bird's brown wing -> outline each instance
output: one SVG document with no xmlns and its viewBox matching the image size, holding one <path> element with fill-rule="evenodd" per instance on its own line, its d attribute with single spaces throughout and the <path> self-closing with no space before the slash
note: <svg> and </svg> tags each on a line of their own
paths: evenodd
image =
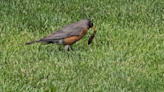
<svg viewBox="0 0 164 92">
<path fill-rule="evenodd" d="M 74 23 L 72 23 L 68 25 L 55 32 L 49 36 L 42 38 L 41 41 L 46 41 L 57 40 L 66 38 L 79 35 L 82 33 L 83 27 Z"/>
</svg>

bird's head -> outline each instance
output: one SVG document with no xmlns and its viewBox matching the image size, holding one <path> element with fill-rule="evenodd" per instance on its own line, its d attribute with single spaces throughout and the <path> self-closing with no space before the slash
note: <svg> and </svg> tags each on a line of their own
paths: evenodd
<svg viewBox="0 0 164 92">
<path fill-rule="evenodd" d="M 96 30 L 94 26 L 93 27 L 93 22 L 91 20 L 87 19 L 82 19 L 81 21 L 85 22 L 84 23 L 88 25 L 88 30 L 90 28 L 94 29 L 95 33 L 96 31 Z"/>
</svg>

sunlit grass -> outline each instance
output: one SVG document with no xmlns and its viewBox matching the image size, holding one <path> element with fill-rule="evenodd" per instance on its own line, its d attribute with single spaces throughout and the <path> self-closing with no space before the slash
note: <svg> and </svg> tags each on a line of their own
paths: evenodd
<svg viewBox="0 0 164 92">
<path fill-rule="evenodd" d="M 29 92 L 47 91 L 52 92 L 56 91 L 62 92 L 66 91 L 73 92 L 81 92 L 85 91 L 88 92 L 92 91 L 109 92 L 128 92 L 126 91 L 135 92 L 162 92 L 164 89 L 164 62 L 163 64 L 164 56 L 164 50 L 163 52 L 164 45 L 163 40 L 164 42 L 164 1 L 160 0 L 155 1 L 153 0 L 140 1 L 136 0 L 131 1 L 125 0 L 105 0 L 101 1 L 93 0 L 83 0 L 79 1 L 71 0 L 64 1 L 58 0 L 0 0 L 0 39 L 0 81 L 0 92 Z M 69 52 L 65 51 L 62 46 L 53 44 L 47 45 L 35 44 L 27 46 L 25 44 L 26 42 L 36 40 L 48 35 L 60 28 L 72 22 L 78 21 L 84 18 L 92 19 L 97 31 L 96 36 L 91 45 L 87 45 L 87 40 L 93 31 L 91 28 L 85 37 L 71 47 L 75 50 Z"/>
</svg>

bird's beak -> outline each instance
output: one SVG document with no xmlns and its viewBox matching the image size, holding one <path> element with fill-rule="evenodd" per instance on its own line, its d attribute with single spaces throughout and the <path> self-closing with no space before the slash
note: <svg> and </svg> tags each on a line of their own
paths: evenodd
<svg viewBox="0 0 164 92">
<path fill-rule="evenodd" d="M 92 30 L 93 28 L 95 33 L 96 31 L 96 30 L 94 26 L 92 26 Z"/>
</svg>

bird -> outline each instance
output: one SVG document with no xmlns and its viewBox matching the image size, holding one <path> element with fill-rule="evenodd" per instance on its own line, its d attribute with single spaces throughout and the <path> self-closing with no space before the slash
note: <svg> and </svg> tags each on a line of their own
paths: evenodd
<svg viewBox="0 0 164 92">
<path fill-rule="evenodd" d="M 64 46 L 65 50 L 69 51 L 71 50 L 71 46 L 78 41 L 85 35 L 86 35 L 86 34 L 91 27 L 92 29 L 96 30 L 94 26 L 93 27 L 93 22 L 89 19 L 81 19 L 80 21 L 74 22 L 67 25 L 61 28 L 50 35 L 42 38 L 40 40 L 28 42 L 25 44 L 28 45 L 36 43 L 43 43 L 48 44 L 53 43 L 60 44 Z"/>
</svg>

